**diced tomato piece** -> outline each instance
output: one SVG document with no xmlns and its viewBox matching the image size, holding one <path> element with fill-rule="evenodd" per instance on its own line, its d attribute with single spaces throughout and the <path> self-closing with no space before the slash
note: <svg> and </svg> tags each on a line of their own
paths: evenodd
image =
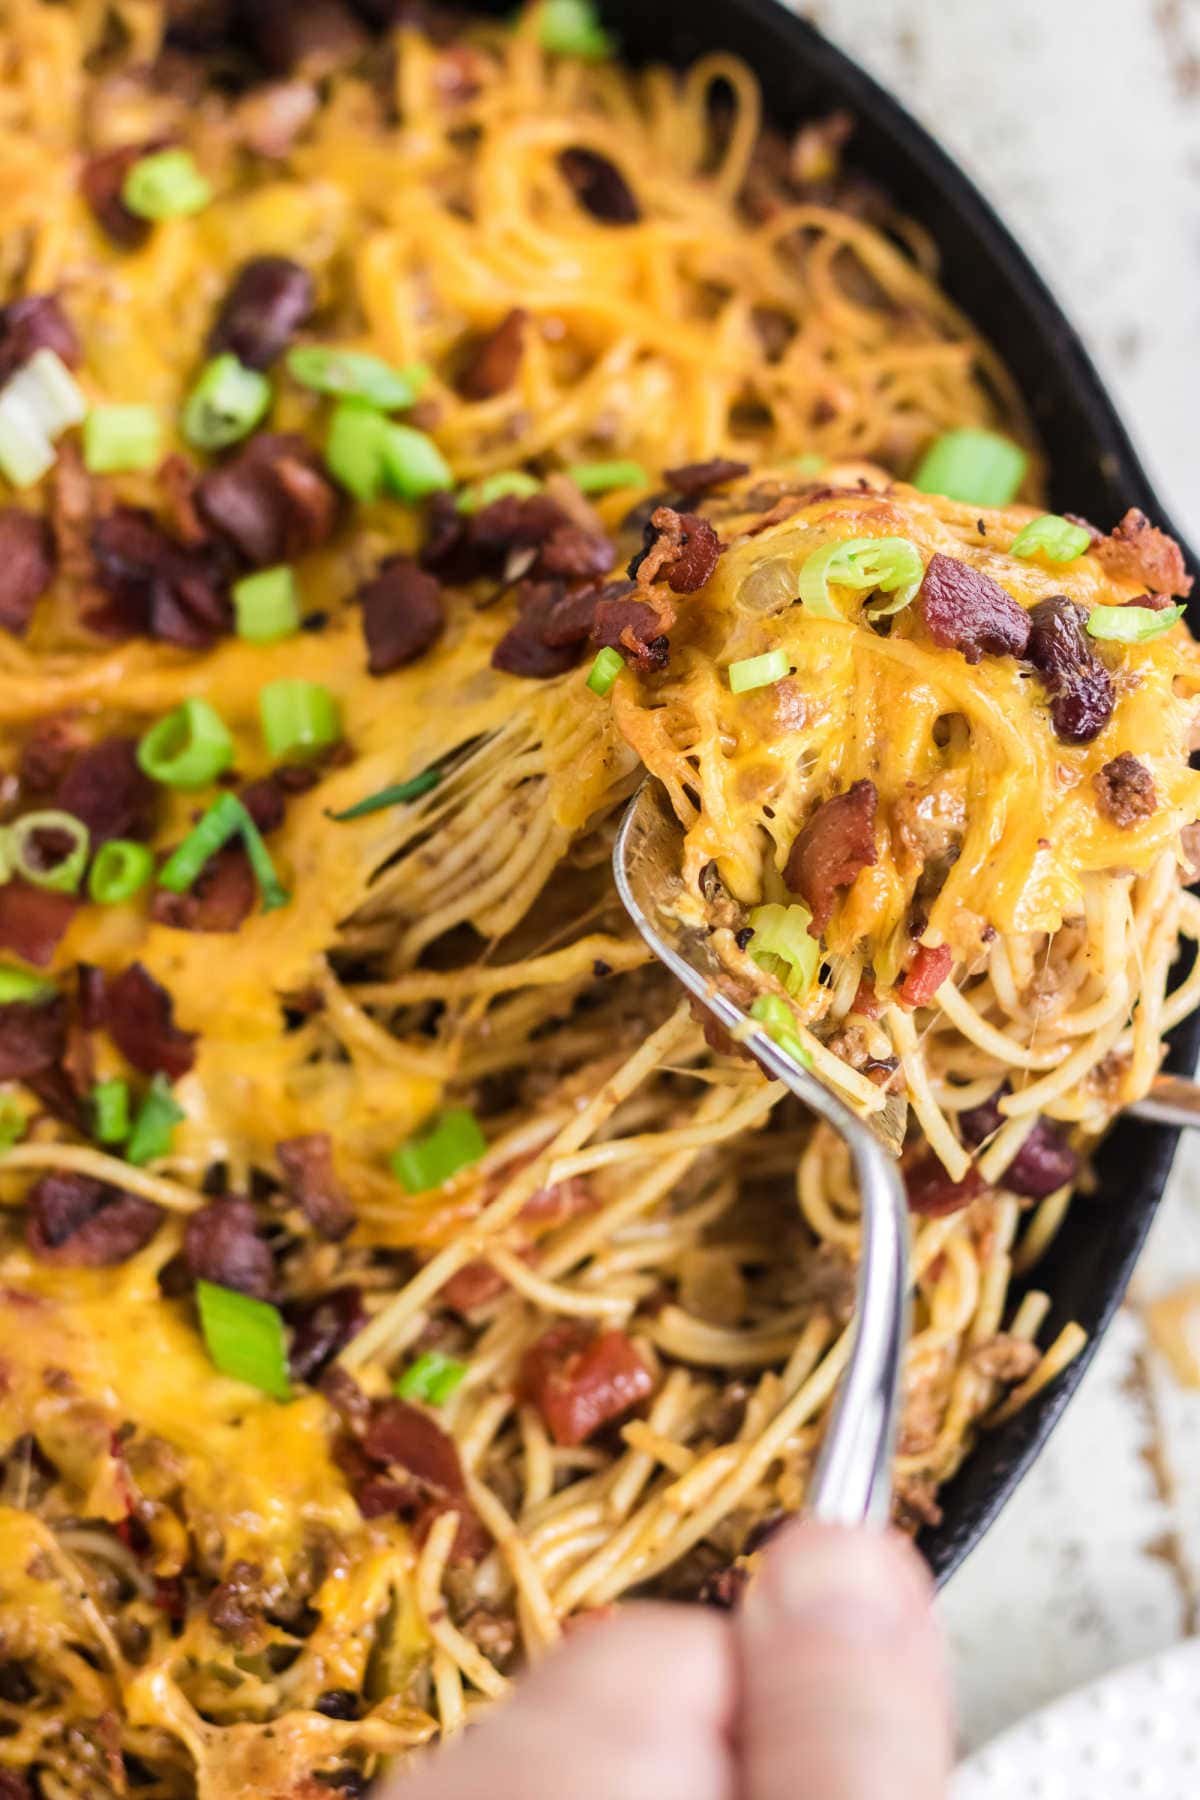
<svg viewBox="0 0 1200 1800">
<path fill-rule="evenodd" d="M 913 1009 L 929 1005 L 937 991 L 949 975 L 954 958 L 949 947 L 945 945 L 932 948 L 922 945 L 917 948 L 916 954 L 898 990 L 898 999 L 902 1005 Z"/>
</svg>

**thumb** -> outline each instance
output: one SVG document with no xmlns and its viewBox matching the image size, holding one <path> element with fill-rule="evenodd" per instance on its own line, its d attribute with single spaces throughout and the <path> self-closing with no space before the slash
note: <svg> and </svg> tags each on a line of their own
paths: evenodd
<svg viewBox="0 0 1200 1800">
<path fill-rule="evenodd" d="M 773 1543 L 738 1619 L 744 1800 L 930 1800 L 945 1800 L 950 1759 L 950 1711 L 940 1636 L 931 1609 L 932 1581 L 914 1549 L 900 1536 L 799 1523 Z"/>
</svg>

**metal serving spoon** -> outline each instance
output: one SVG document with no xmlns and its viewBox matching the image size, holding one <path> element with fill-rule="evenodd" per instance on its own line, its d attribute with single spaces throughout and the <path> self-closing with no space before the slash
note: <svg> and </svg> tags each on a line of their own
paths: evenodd
<svg viewBox="0 0 1200 1800">
<path fill-rule="evenodd" d="M 615 842 L 613 861 L 616 883 L 624 908 L 656 956 L 731 1035 L 747 1047 L 762 1066 L 838 1132 L 850 1150 L 861 1196 L 862 1234 L 853 1343 L 806 1500 L 806 1514 L 829 1523 L 885 1525 L 890 1513 L 898 1388 L 909 1313 L 907 1205 L 897 1163 L 867 1124 L 813 1074 L 796 1063 L 720 989 L 720 967 L 706 934 L 683 923 L 672 911 L 672 901 L 680 895 L 683 835 L 662 785 L 648 777 L 630 804 Z"/>
</svg>

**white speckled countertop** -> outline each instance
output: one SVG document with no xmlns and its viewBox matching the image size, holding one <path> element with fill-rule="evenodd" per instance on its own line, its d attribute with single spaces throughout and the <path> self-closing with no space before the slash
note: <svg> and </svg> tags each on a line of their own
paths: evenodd
<svg viewBox="0 0 1200 1800">
<path fill-rule="evenodd" d="M 1200 128 L 1200 0 L 932 0 L 809 0 L 800 9 L 895 92 L 961 160 L 1029 250 L 1091 347 L 1176 524 L 1200 546 Z M 1200 1394 L 1178 1389 L 1147 1344 L 1138 1304 L 1200 1271 L 1200 1143 L 1183 1146 L 1168 1195 L 1126 1306 L 1052 1442 L 1000 1521 L 949 1587 L 942 1605 L 952 1640 L 964 1746 L 977 1746 L 1015 1719 L 1072 1687 L 1196 1631 L 1200 1574 Z"/>
</svg>

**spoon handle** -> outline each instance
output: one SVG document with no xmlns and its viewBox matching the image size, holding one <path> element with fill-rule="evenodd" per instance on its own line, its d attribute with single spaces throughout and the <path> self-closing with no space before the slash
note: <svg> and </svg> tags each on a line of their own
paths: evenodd
<svg viewBox="0 0 1200 1800">
<path fill-rule="evenodd" d="M 1200 1128 L 1200 1082 L 1191 1078 L 1167 1074 L 1162 1074 L 1156 1077 L 1147 1096 L 1128 1110 L 1141 1120 L 1185 1128 Z"/>
</svg>

